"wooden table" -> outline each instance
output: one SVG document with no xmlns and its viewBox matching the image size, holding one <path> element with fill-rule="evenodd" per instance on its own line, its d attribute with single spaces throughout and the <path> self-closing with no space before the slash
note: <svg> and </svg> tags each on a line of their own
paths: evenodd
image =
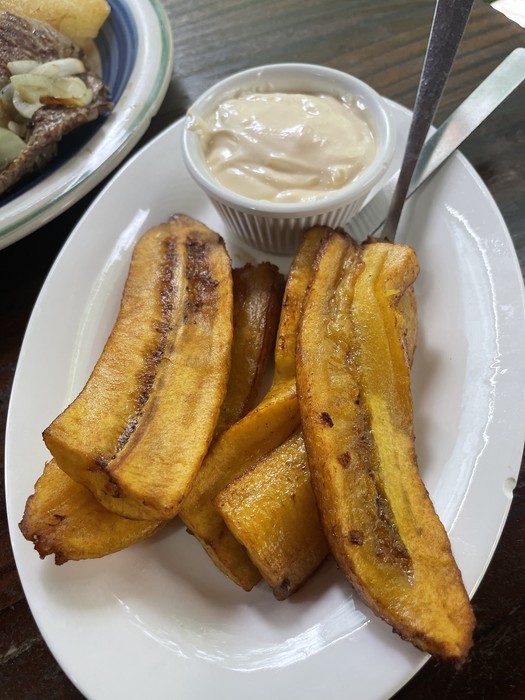
<svg viewBox="0 0 525 700">
<path fill-rule="evenodd" d="M 412 108 L 433 9 L 430 0 L 254 0 L 165 0 L 173 32 L 175 63 L 168 95 L 145 137 L 144 142 L 182 115 L 193 99 L 216 80 L 244 68 L 269 62 L 294 61 L 319 63 L 347 71 L 367 81 L 382 94 Z M 474 698 L 518 700 L 525 697 L 525 479 L 519 479 L 507 524 L 488 570 L 473 600 L 478 624 L 470 662 L 460 671 L 430 661 L 396 696 L 399 700 Z M 32 698 L 79 698 L 79 694 L 55 662 L 37 630 L 24 597 L 11 553 L 3 498 L 0 498 L 0 699 L 21 700 Z M 9 396 L 24 330 L 43 281 L 60 248 L 93 197 L 93 192 L 61 217 L 0 253 L 0 442 L 3 448 Z M 462 149 L 491 191 L 508 225 L 522 266 L 525 262 L 525 89 L 516 92 L 467 142 Z M 479 0 L 475 7 L 435 123 L 439 123 L 513 48 L 524 44 L 525 31 Z"/>
</svg>

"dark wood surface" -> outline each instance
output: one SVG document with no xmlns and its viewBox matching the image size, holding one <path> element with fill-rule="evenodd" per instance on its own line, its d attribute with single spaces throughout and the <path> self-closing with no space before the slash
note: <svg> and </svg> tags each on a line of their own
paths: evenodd
<svg viewBox="0 0 525 700">
<path fill-rule="evenodd" d="M 347 71 L 367 81 L 382 94 L 410 108 L 413 102 L 433 9 L 432 0 L 220 0 L 164 0 L 173 31 L 175 65 L 168 94 L 143 143 L 183 114 L 193 99 L 213 82 L 239 69 L 270 62 L 291 61 L 320 63 Z M 473 600 L 478 623 L 471 660 L 459 671 L 430 661 L 396 696 L 396 700 L 439 700 L 461 698 L 518 700 L 525 697 L 525 483 L 522 472 L 506 525 L 492 562 Z M 77 698 L 81 697 L 51 656 L 36 627 L 26 603 L 11 552 L 5 512 L 2 477 L 0 501 L 0 698 L 21 700 L 41 698 Z M 0 445 L 3 449 L 9 396 L 25 328 L 42 284 L 60 248 L 93 197 L 94 192 L 61 217 L 0 253 Z M 471 137 L 462 149 L 490 189 L 507 223 L 523 269 L 525 255 L 525 88 L 521 88 Z M 512 49 L 525 44 L 525 32 L 481 1 L 477 1 L 435 122 L 439 123 Z M 217 697 L 227 697 L 218 690 Z M 349 680 L 349 697 L 353 697 Z"/>
</svg>

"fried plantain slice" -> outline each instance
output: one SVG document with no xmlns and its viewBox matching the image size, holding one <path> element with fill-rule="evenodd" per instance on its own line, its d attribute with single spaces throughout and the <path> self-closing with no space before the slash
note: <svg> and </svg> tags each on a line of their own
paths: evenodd
<svg viewBox="0 0 525 700">
<path fill-rule="evenodd" d="M 227 389 L 227 396 L 222 406 L 216 430 L 217 436 L 253 408 L 260 392 L 269 357 L 274 347 L 284 288 L 284 278 L 276 266 L 267 261 L 256 265 L 248 264 L 233 270 L 233 336 L 231 369 Z"/>
<path fill-rule="evenodd" d="M 33 542 L 36 550 L 42 559 L 48 555 L 54 555 L 56 564 L 60 565 L 70 560 L 77 560 L 99 558 L 126 548 L 153 535 L 166 521 L 131 520 L 120 516 L 105 509 L 86 487 L 74 481 L 51 460 L 46 465 L 42 475 L 35 484 L 35 493 L 27 499 L 23 518 L 19 526 L 25 538 Z"/>
<path fill-rule="evenodd" d="M 136 245 L 117 320 L 104 349 L 86 385 L 77 398 L 44 432 L 44 441 L 57 463 L 72 479 L 87 486 L 106 508 L 125 517 L 156 520 L 173 518 L 207 451 L 213 436 L 228 381 L 232 338 L 232 288 L 231 263 L 221 238 L 202 224 L 185 216 L 178 216 L 148 231 Z"/>
<path fill-rule="evenodd" d="M 275 373 L 271 388 L 261 403 L 240 421 L 236 423 L 219 437 L 206 457 L 190 490 L 181 507 L 180 515 L 191 533 L 196 536 L 217 566 L 236 583 L 246 590 L 250 590 L 260 579 L 260 573 L 250 559 L 246 550 L 232 534 L 214 505 L 213 499 L 229 482 L 249 468 L 265 454 L 281 444 L 297 428 L 300 419 L 295 384 L 295 349 L 297 329 L 304 296 L 311 275 L 313 262 L 321 241 L 327 234 L 327 229 L 318 227 L 308 231 L 292 264 L 285 289 L 274 356 L 275 360 Z"/>
<path fill-rule="evenodd" d="M 321 525 L 311 484 L 302 431 L 299 429 L 284 442 L 225 487 L 214 500 L 215 504 L 230 530 L 247 550 L 250 557 L 279 600 L 286 599 L 303 585 L 324 560 L 329 550 Z M 413 358 L 417 334 L 417 312 L 413 287 L 409 287 L 399 298 L 395 308 L 398 319 L 398 328 L 409 365 Z"/>
<path fill-rule="evenodd" d="M 33 543 L 41 557 L 54 554 L 56 563 L 61 564 L 69 560 L 99 558 L 130 546 L 151 536 L 168 521 L 135 520 L 124 518 L 104 508 L 86 487 L 74 481 L 51 460 L 36 483 L 34 494 L 28 498 L 23 518 L 19 526 L 24 537 Z M 236 358 L 241 353 L 249 357 L 250 362 L 233 362 L 226 395 L 221 411 L 224 428 L 244 415 L 252 395 L 257 393 L 261 375 L 267 362 L 276 332 L 278 320 L 274 308 L 280 308 L 283 280 L 276 267 L 267 263 L 255 266 L 250 265 L 233 271 L 234 280 L 241 280 L 241 284 L 234 284 L 234 305 L 232 357 Z"/>
<path fill-rule="evenodd" d="M 251 558 L 278 600 L 283 600 L 295 592 L 320 565 L 328 553 L 328 546 L 321 527 L 310 480 L 302 431 L 299 430 L 262 458 L 219 493 L 214 502 L 232 533 L 246 548 Z"/>
<path fill-rule="evenodd" d="M 437 516 L 418 471 L 414 446 L 410 373 L 397 303 L 418 273 L 417 258 L 410 247 L 375 241 L 359 247 L 335 235 L 324 245 L 305 303 L 298 338 L 297 381 L 303 429 L 312 483 L 327 540 L 338 564 L 372 610 L 392 625 L 395 631 L 421 649 L 454 663 L 464 660 L 472 643 L 473 613 L 445 531 Z"/>
</svg>

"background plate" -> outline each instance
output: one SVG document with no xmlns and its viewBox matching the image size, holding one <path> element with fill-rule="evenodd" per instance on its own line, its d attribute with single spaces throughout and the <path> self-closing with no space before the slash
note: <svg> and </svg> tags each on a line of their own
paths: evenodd
<svg viewBox="0 0 525 700">
<path fill-rule="evenodd" d="M 108 0 L 112 10 L 100 32 L 96 42 L 101 56 L 104 79 L 109 88 L 115 107 L 108 117 L 100 119 L 65 137 L 60 145 L 58 157 L 38 176 L 10 196 L 0 201 L 0 249 L 31 233 L 60 214 L 86 194 L 114 169 L 137 143 L 160 106 L 168 87 L 172 70 L 173 52 L 170 26 L 160 0 Z"/>
<path fill-rule="evenodd" d="M 99 700 L 117 697 L 195 700 L 216 696 L 241 700 L 344 698 L 374 699 L 390 697 L 428 658 L 392 633 L 389 627 L 369 613 L 330 561 L 290 600 L 278 603 L 263 584 L 245 594 L 221 574 L 179 523 L 174 521 L 151 540 L 100 560 L 72 563 L 59 568 L 48 558 L 42 562 L 17 530 L 27 498 L 48 457 L 40 433 L 80 390 L 101 350 L 115 319 L 134 241 L 142 232 L 179 211 L 194 216 L 224 234 L 235 264 L 270 258 L 230 238 L 207 200 L 189 178 L 182 164 L 180 146 L 182 122 L 178 122 L 150 143 L 121 169 L 87 212 L 63 248 L 40 294 L 24 340 L 13 388 L 6 437 L 6 483 L 8 514 L 14 553 L 26 596 L 47 644 L 68 675 L 87 697 Z M 422 269 L 417 284 L 420 331 L 413 372 L 417 444 L 421 473 L 447 530 L 468 591 L 472 594 L 485 571 L 505 520 L 520 463 L 525 431 L 525 330 L 523 282 L 509 235 L 497 208 L 480 179 L 462 156 L 456 154 L 411 201 L 401 225 L 400 239 L 416 247 Z M 411 115 L 392 104 L 398 132 L 398 163 Z M 290 259 L 273 258 L 285 272 Z"/>
</svg>

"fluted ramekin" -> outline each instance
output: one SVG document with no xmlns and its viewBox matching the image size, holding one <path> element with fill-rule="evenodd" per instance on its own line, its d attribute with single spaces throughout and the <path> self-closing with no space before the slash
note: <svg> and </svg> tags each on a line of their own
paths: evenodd
<svg viewBox="0 0 525 700">
<path fill-rule="evenodd" d="M 246 242 L 261 250 L 279 254 L 293 254 L 301 241 L 304 231 L 315 225 L 326 225 L 334 228 L 346 224 L 358 211 L 369 192 L 387 170 L 394 152 L 395 134 L 385 101 L 369 86 L 353 76 L 331 68 L 308 64 L 293 63 L 267 65 L 246 70 L 222 80 L 203 93 L 192 106 L 183 131 L 183 158 L 191 176 L 206 193 L 229 229 Z M 351 95 L 362 106 L 375 139 L 376 149 L 375 157 L 353 181 L 319 199 L 296 203 L 280 203 L 249 198 L 236 193 L 219 183 L 207 167 L 199 135 L 191 126 L 195 118 L 206 118 L 226 99 L 246 91 L 263 92 L 287 92 L 311 94 L 327 94 L 339 97 Z"/>
</svg>

